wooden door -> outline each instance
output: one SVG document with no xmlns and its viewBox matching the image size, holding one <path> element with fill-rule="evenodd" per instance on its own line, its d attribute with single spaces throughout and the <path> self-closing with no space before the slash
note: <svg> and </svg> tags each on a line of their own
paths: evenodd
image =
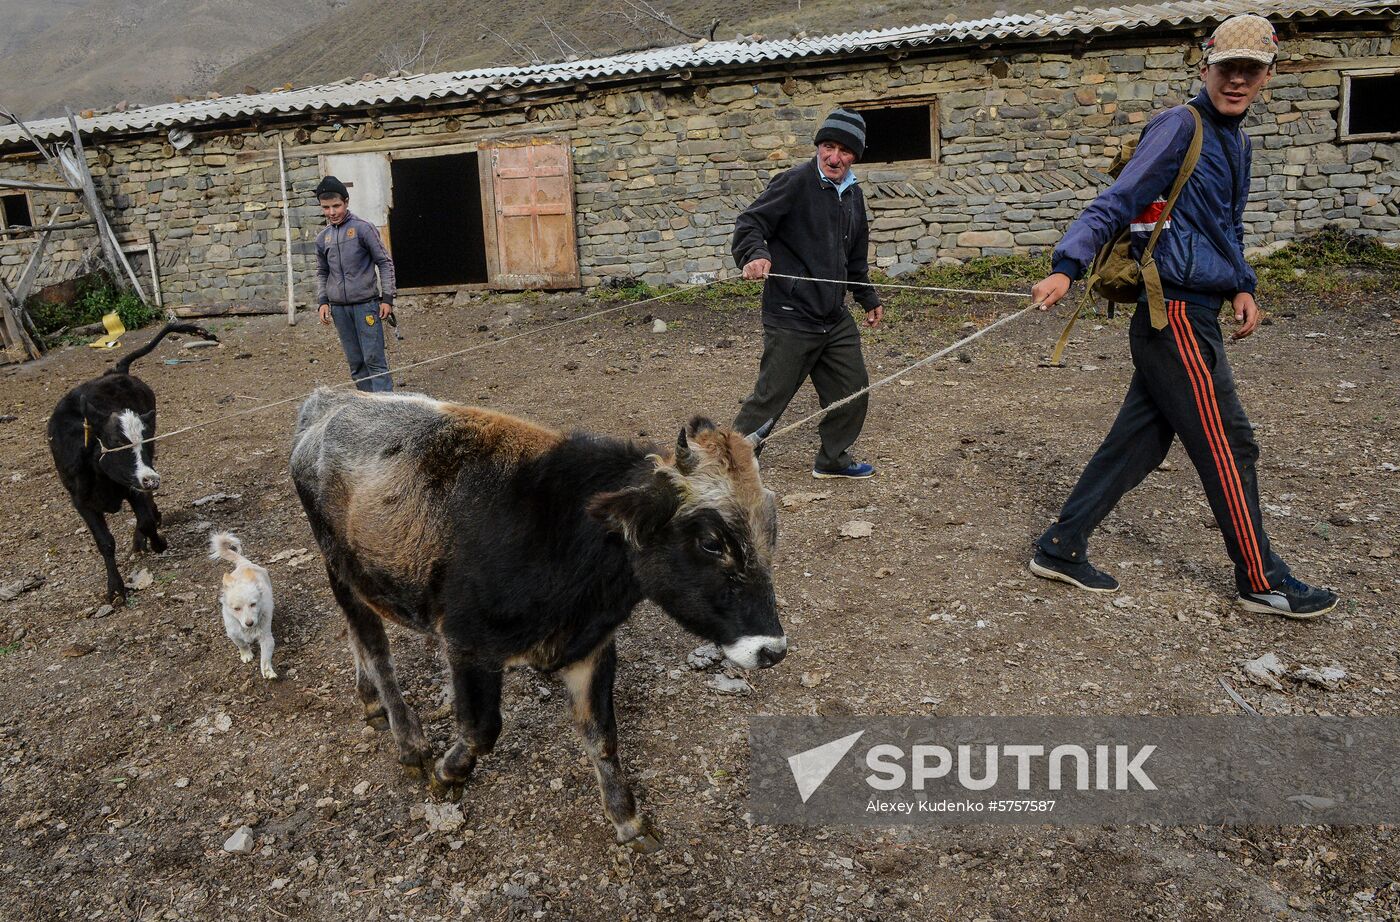
<svg viewBox="0 0 1400 922">
<path fill-rule="evenodd" d="M 548 138 L 493 142 L 480 148 L 490 154 L 491 204 L 495 219 L 496 255 L 492 284 L 504 288 L 571 288 L 580 286 L 574 213 L 572 164 L 569 147 Z"/>
</svg>

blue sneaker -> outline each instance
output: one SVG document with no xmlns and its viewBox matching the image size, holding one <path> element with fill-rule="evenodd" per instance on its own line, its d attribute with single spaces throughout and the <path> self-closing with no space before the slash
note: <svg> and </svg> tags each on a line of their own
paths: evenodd
<svg viewBox="0 0 1400 922">
<path fill-rule="evenodd" d="M 870 478 L 876 472 L 872 464 L 861 462 L 854 462 L 843 469 L 833 471 L 816 468 L 812 469 L 812 477 L 819 479 L 835 479 L 839 478 L 856 479 Z"/>
<path fill-rule="evenodd" d="M 1239 603 L 1242 608 L 1250 612 L 1273 614 L 1297 620 L 1304 620 L 1318 617 L 1332 610 L 1338 603 L 1339 597 L 1337 593 L 1321 587 L 1312 587 L 1290 576 L 1286 576 L 1279 587 L 1263 593 L 1240 593 Z"/>
</svg>

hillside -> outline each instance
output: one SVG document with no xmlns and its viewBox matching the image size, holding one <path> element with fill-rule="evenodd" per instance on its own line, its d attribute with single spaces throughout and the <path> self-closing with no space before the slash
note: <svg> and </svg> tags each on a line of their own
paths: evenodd
<svg viewBox="0 0 1400 922">
<path fill-rule="evenodd" d="M 329 14 L 342 0 L 244 0 L 236 5 L 207 0 L 0 0 L 0 103 L 26 117 L 58 114 L 65 103 L 75 108 L 108 106 L 122 100 L 149 104 L 168 101 L 174 93 L 198 93 L 207 90 L 216 74 L 243 58 L 289 36 Z"/>
<path fill-rule="evenodd" d="M 236 64 L 217 77 L 215 87 L 224 92 L 238 92 L 246 85 L 313 84 L 405 67 L 418 73 L 603 55 L 626 49 L 684 43 L 691 39 L 646 12 L 647 8 L 667 15 L 692 36 L 707 33 L 712 22 L 720 21 L 714 37 L 723 40 L 756 33 L 772 38 L 787 37 L 801 30 L 813 35 L 985 16 L 1004 10 L 1029 11 L 1037 6 L 1028 0 L 965 0 L 953 6 L 933 7 L 926 3 L 899 0 L 856 7 L 838 0 L 753 0 L 740 6 L 725 0 L 695 0 L 648 5 L 642 0 L 621 0 L 604 4 L 507 0 L 485 5 L 467 0 L 352 0 L 330 18 Z"/>
<path fill-rule="evenodd" d="M 814 35 L 983 16 L 1034 8 L 1032 0 L 964 0 L 951 8 L 904 0 L 855 7 L 837 0 L 754 0 L 740 7 L 723 0 L 649 3 L 645 0 L 610 0 L 606 3 L 571 3 L 564 0 L 507 0 L 487 5 L 461 0 L 251 0 L 233 6 L 207 0 L 0 0 L 0 104 L 28 118 L 59 114 L 66 103 L 75 109 L 107 107 L 124 100 L 136 105 L 166 102 L 175 94 L 200 95 L 212 89 L 228 94 L 292 83 L 301 86 L 399 69 L 427 72 L 607 55 L 621 50 L 682 43 L 706 33 L 717 20 L 716 39 L 755 34 L 784 38 L 801 31 Z"/>
<path fill-rule="evenodd" d="M 70 13 L 87 5 L 93 0 L 47 0 L 41 3 L 30 0 L 0 0 L 0 22 L 5 23 L 5 32 L 0 35 L 0 60 L 8 63 L 12 56 L 21 53 L 32 41 Z"/>
</svg>

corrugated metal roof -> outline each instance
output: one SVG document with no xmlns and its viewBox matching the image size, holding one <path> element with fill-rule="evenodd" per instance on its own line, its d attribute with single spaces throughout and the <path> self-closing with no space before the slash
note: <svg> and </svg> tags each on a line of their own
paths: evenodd
<svg viewBox="0 0 1400 922">
<path fill-rule="evenodd" d="M 1197 2 L 1175 2 L 997 17 L 988 19 L 857 32 L 821 37 L 785 40 L 700 43 L 639 51 L 597 59 L 337 83 L 291 90 L 158 105 L 77 120 L 82 131 L 100 134 L 155 130 L 163 127 L 202 125 L 251 116 L 352 108 L 477 95 L 517 87 L 565 84 L 600 79 L 877 52 L 941 44 L 973 43 L 996 39 L 1037 39 L 1126 31 L 1157 26 L 1216 21 L 1241 12 L 1256 12 L 1278 20 L 1298 17 L 1400 13 L 1400 2 L 1389 0 L 1281 5 L 1255 3 Z M 43 141 L 61 137 L 69 130 L 65 119 L 50 119 L 28 123 L 32 132 Z M 20 139 L 19 130 L 11 126 L 0 128 L 0 146 Z"/>
</svg>

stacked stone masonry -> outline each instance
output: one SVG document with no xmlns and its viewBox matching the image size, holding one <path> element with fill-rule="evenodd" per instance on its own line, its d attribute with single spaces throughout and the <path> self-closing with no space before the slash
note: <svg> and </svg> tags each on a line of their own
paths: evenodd
<svg viewBox="0 0 1400 922">
<path fill-rule="evenodd" d="M 320 152 L 347 152 L 354 141 L 469 144 L 478 136 L 545 135 L 572 146 L 579 259 L 585 286 L 613 276 L 642 277 L 654 283 L 681 282 L 732 270 L 728 244 L 735 216 L 777 172 L 810 158 L 813 127 L 833 105 L 896 104 L 902 99 L 936 100 L 938 149 L 934 160 L 857 166 L 872 214 L 872 262 L 895 275 L 941 258 L 1044 252 L 1108 180 L 1101 171 L 1158 109 L 1187 100 L 1198 85 L 1199 51 L 1184 37 L 1179 43 L 1067 53 L 1017 53 L 995 68 L 993 56 L 869 63 L 831 62 L 825 75 L 809 70 L 739 83 L 681 84 L 559 96 L 510 109 L 450 108 L 373 118 L 345 113 L 276 130 L 198 129 L 195 143 L 177 154 L 159 137 L 90 143 L 94 175 L 122 237 L 156 237 L 168 303 L 278 302 L 285 292 L 277 139 L 287 146 L 298 298 L 310 302 L 315 281 L 311 241 L 322 222 L 310 192 L 318 178 Z M 1400 64 L 1392 37 L 1354 34 L 1297 38 L 1246 124 L 1255 152 L 1245 243 L 1261 247 L 1332 224 L 1400 243 L 1400 141 L 1340 143 L 1337 124 L 1343 71 Z M 68 278 L 96 242 L 90 231 L 57 234 L 43 280 Z M 0 158 L 0 176 L 49 181 L 40 162 Z M 33 244 L 0 241 L 0 267 L 13 276 Z M 33 192 L 34 221 L 44 222 L 65 196 Z"/>
</svg>

